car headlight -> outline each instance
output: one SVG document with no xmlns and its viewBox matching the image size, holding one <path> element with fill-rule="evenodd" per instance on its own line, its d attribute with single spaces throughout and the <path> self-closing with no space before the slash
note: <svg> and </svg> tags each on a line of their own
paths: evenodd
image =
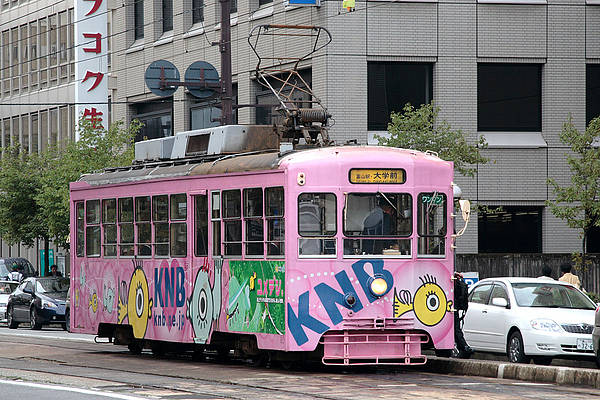
<svg viewBox="0 0 600 400">
<path fill-rule="evenodd" d="M 54 303 L 50 301 L 42 300 L 42 308 L 57 308 L 57 305 Z"/>
<path fill-rule="evenodd" d="M 532 328 L 538 330 L 553 332 L 558 332 L 562 330 L 562 328 L 555 321 L 548 319 L 535 319 L 530 321 L 531 325 Z"/>
</svg>

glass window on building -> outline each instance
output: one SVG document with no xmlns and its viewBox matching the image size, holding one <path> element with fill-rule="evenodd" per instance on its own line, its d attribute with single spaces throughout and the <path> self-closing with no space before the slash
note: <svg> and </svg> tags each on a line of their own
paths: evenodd
<svg viewBox="0 0 600 400">
<path fill-rule="evenodd" d="M 231 0 L 231 4 L 230 13 L 237 13 L 238 9 L 238 7 L 237 0 Z"/>
<path fill-rule="evenodd" d="M 173 0 L 162 0 L 162 29 L 163 33 L 168 32 L 173 30 Z"/>
<path fill-rule="evenodd" d="M 168 98 L 165 102 L 158 103 L 150 102 L 137 104 L 133 106 L 134 112 L 133 119 L 137 119 L 144 124 L 136 136 L 135 140 L 136 142 L 144 140 L 171 136 L 173 135 L 172 112 L 172 97 L 169 102 Z"/>
<path fill-rule="evenodd" d="M 267 105 L 271 107 L 263 106 L 256 108 L 256 124 L 263 125 L 281 124 L 283 120 L 282 114 L 276 111 L 280 104 L 277 98 L 271 90 L 265 84 L 257 83 L 258 89 L 256 100 L 256 104 Z M 309 94 L 303 91 L 295 90 L 292 99 L 296 106 L 310 108 L 311 106 Z M 293 83 L 301 88 L 311 87 L 312 83 L 312 71 L 309 69 L 300 71 L 300 79 L 295 78 Z M 275 78 L 269 78 L 269 84 L 277 91 L 281 90 L 282 85 L 281 81 Z M 282 93 L 289 94 L 291 87 L 287 84 Z M 288 75 L 280 78 L 286 79 Z"/>
<path fill-rule="evenodd" d="M 36 90 L 38 82 L 38 76 L 37 72 L 38 68 L 38 30 L 37 21 L 29 22 L 30 37 L 29 41 L 30 53 L 30 72 L 31 70 L 30 78 L 31 88 Z"/>
<path fill-rule="evenodd" d="M 194 24 L 199 23 L 204 21 L 204 0 L 192 0 L 192 24 Z"/>
<path fill-rule="evenodd" d="M 542 68 L 541 64 L 518 64 L 478 63 L 478 70 L 477 105 L 478 131 L 489 132 L 497 131 L 504 132 L 541 132 L 542 109 L 541 102 L 542 93 L 541 84 L 541 76 Z"/>
<path fill-rule="evenodd" d="M 586 67 L 586 126 L 593 119 L 600 116 L 600 64 L 588 64 Z"/>
<path fill-rule="evenodd" d="M 56 85 L 57 81 L 57 69 L 56 67 L 58 63 L 58 26 L 57 15 L 49 15 L 49 38 L 50 48 L 49 52 L 50 60 L 50 77 L 51 85 Z"/>
<path fill-rule="evenodd" d="M 48 62 L 47 58 L 48 54 L 48 25 L 47 18 L 43 18 L 39 20 L 39 41 L 40 45 L 39 52 L 40 76 L 40 84 L 41 88 L 47 87 L 48 83 L 48 77 L 47 70 Z"/>
<path fill-rule="evenodd" d="M 27 89 L 29 85 L 29 57 L 28 52 L 29 48 L 28 43 L 29 38 L 28 25 L 21 25 L 21 63 L 22 61 L 21 70 L 21 89 Z"/>
<path fill-rule="evenodd" d="M 21 147 L 24 151 L 28 153 L 30 152 L 30 148 L 29 144 L 30 140 L 29 136 L 30 132 L 29 127 L 29 116 L 30 115 L 26 114 L 21 116 Z"/>
<path fill-rule="evenodd" d="M 203 100 L 202 101 L 198 99 L 198 101 L 191 104 L 190 109 L 190 130 L 201 129 L 219 126 L 221 115 L 220 100 L 217 99 Z M 233 98 L 233 104 L 238 105 L 237 90 L 237 86 L 235 83 L 232 88 Z M 232 124 L 237 124 L 237 111 L 234 107 Z"/>
<path fill-rule="evenodd" d="M 535 206 L 489 206 L 484 210 L 478 211 L 478 243 L 479 253 L 542 253 L 542 215 L 543 207 Z"/>
<path fill-rule="evenodd" d="M 144 38 L 144 11 L 143 0 L 133 0 L 134 14 L 134 39 L 136 40 Z"/>
<path fill-rule="evenodd" d="M 11 75 L 10 62 L 10 30 L 6 30 L 2 32 L 1 40 L 2 38 L 2 77 L 3 81 L 2 86 L 2 91 L 4 95 L 10 95 L 10 86 L 11 82 L 10 79 Z"/>
<path fill-rule="evenodd" d="M 391 112 L 400 112 L 408 102 L 416 108 L 424 104 L 429 104 L 433 97 L 433 63 L 384 62 L 368 62 L 367 68 L 368 90 L 368 131 L 387 131 Z"/>
<path fill-rule="evenodd" d="M 39 127 L 38 120 L 38 116 L 37 112 L 31 114 L 31 153 L 37 153 L 39 150 L 38 135 Z"/>
<path fill-rule="evenodd" d="M 19 81 L 20 51 L 19 28 L 12 28 L 11 31 L 11 75 L 13 79 L 12 82 L 12 89 L 13 93 L 18 93 L 20 88 Z"/>
</svg>

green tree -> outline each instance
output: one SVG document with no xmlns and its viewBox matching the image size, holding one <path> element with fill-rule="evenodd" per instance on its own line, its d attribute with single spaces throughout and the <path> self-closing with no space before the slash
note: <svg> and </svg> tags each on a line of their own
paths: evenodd
<svg viewBox="0 0 600 400">
<path fill-rule="evenodd" d="M 551 211 L 556 217 L 566 220 L 569 227 L 579 230 L 582 240 L 582 252 L 573 254 L 576 267 L 585 267 L 589 263 L 586 258 L 587 248 L 587 240 L 592 227 L 600 227 L 600 150 L 595 144 L 600 138 L 600 117 L 591 120 L 585 131 L 580 132 L 574 125 L 570 114 L 561 130 L 560 137 L 561 142 L 569 146 L 573 154 L 567 155 L 567 161 L 572 173 L 570 185 L 561 186 L 553 177 L 547 180 L 552 187 L 555 195 L 554 199 L 546 202 Z"/>
<path fill-rule="evenodd" d="M 468 143 L 463 132 L 452 128 L 446 120 L 438 121 L 439 107 L 432 104 L 422 105 L 418 110 L 408 103 L 404 107 L 402 112 L 391 112 L 391 121 L 388 126 L 389 137 L 375 136 L 381 145 L 424 151 L 433 151 L 441 158 L 448 161 L 453 161 L 455 169 L 460 173 L 466 176 L 474 176 L 476 168 L 471 165 L 488 163 L 488 159 L 482 156 L 479 150 L 487 146 L 483 137 L 475 144 Z"/>
<path fill-rule="evenodd" d="M 0 162 L 0 222 L 0 237 L 11 245 L 21 243 L 27 246 L 34 246 L 36 239 L 47 239 L 47 233 L 36 197 L 40 189 L 41 176 L 40 171 L 44 168 L 41 158 L 36 154 L 29 155 L 17 146 L 5 149 Z"/>
<path fill-rule="evenodd" d="M 131 122 L 129 128 L 124 128 L 121 121 L 113 123 L 108 131 L 93 128 L 87 120 L 81 119 L 79 127 L 79 140 L 66 143 L 64 147 L 51 149 L 42 155 L 42 159 L 47 166 L 40 177 L 40 189 L 35 196 L 35 200 L 39 207 L 47 228 L 48 235 L 55 243 L 66 247 L 69 235 L 69 193 L 70 183 L 78 180 L 81 175 L 109 167 L 116 167 L 130 165 L 134 156 L 134 139 L 142 124 L 136 120 Z"/>
</svg>

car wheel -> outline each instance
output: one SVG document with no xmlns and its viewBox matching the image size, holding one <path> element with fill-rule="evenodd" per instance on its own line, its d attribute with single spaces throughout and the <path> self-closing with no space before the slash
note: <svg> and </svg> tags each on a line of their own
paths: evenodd
<svg viewBox="0 0 600 400">
<path fill-rule="evenodd" d="M 550 365 L 552 361 L 552 357 L 542 356 L 538 357 L 533 357 L 533 362 L 537 365 Z"/>
<path fill-rule="evenodd" d="M 510 362 L 515 363 L 529 363 L 530 359 L 524 352 L 524 348 L 522 336 L 519 331 L 514 331 L 511 335 L 509 339 L 508 344 L 507 354 Z"/>
<path fill-rule="evenodd" d="M 600 368 L 600 349 L 598 349 L 595 359 L 596 363 L 598 368 Z"/>
<path fill-rule="evenodd" d="M 65 315 L 65 323 L 63 326 L 64 330 L 70 332 L 70 309 L 67 309 Z"/>
<path fill-rule="evenodd" d="M 435 355 L 438 357 L 444 357 L 449 358 L 453 356 L 453 350 L 451 349 L 436 350 L 438 349 L 435 350 Z"/>
<path fill-rule="evenodd" d="M 37 311 L 35 307 L 32 307 L 30 311 L 30 328 L 33 330 L 40 330 L 41 328 L 41 323 L 40 318 Z"/>
<path fill-rule="evenodd" d="M 13 308 L 11 305 L 7 312 L 7 322 L 9 329 L 15 329 L 18 327 L 19 323 L 14 320 L 13 309 Z"/>
</svg>

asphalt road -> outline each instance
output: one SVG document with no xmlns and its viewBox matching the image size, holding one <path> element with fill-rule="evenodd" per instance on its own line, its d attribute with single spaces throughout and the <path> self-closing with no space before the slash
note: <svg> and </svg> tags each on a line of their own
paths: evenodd
<svg viewBox="0 0 600 400">
<path fill-rule="evenodd" d="M 68 399 L 122 398 L 127 399 L 270 399 L 413 399 L 418 398 L 459 399 L 513 399 L 518 398 L 543 399 L 559 399 L 600 398 L 600 392 L 596 389 L 467 376 L 447 375 L 426 372 L 415 367 L 332 369 L 322 367 L 306 370 L 286 371 L 277 367 L 259 368 L 239 360 L 195 362 L 189 356 L 175 355 L 157 358 L 146 352 L 139 356 L 130 355 L 125 347 L 93 343 L 93 336 L 70 334 L 59 329 L 46 329 L 42 331 L 31 331 L 25 328 L 14 330 L 0 327 L 0 398 L 5 398 Z"/>
</svg>

